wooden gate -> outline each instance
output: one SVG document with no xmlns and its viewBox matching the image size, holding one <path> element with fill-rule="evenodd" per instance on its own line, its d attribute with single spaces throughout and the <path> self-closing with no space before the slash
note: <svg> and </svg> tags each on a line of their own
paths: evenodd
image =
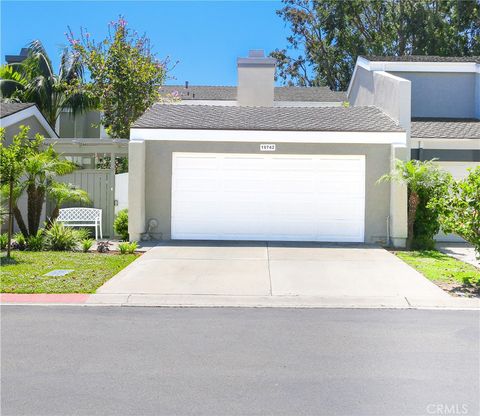
<svg viewBox="0 0 480 416">
<path fill-rule="evenodd" d="M 96 169 L 84 169 L 82 170 L 77 170 L 71 174 L 65 175 L 57 178 L 58 182 L 70 183 L 77 187 L 86 190 L 92 202 L 89 206 L 102 209 L 102 222 L 103 236 L 112 238 L 114 235 L 113 229 L 114 213 L 115 176 L 112 170 Z M 64 204 L 64 207 L 80 206 L 77 203 Z"/>
</svg>

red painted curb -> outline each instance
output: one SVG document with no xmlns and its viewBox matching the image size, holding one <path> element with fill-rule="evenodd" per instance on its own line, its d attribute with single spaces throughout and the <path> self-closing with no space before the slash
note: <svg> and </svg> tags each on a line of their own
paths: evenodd
<svg viewBox="0 0 480 416">
<path fill-rule="evenodd" d="M 85 303 L 90 295 L 88 294 L 16 294 L 4 293 L 0 295 L 0 303 L 73 303 Z"/>
</svg>

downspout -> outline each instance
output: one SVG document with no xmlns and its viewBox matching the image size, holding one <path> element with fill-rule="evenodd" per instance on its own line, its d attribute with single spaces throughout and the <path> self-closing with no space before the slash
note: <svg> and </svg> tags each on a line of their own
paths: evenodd
<svg viewBox="0 0 480 416">
<path fill-rule="evenodd" d="M 423 145 L 423 141 L 421 140 L 419 140 L 418 156 L 418 160 L 420 161 L 424 161 Z"/>
<path fill-rule="evenodd" d="M 390 236 L 390 216 L 387 216 L 386 219 L 387 233 L 386 240 L 387 246 L 391 246 L 392 244 Z"/>
</svg>

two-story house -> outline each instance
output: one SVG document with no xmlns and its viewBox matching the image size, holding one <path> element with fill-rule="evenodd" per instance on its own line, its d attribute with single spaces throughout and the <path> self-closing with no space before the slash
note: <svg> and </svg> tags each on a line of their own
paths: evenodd
<svg viewBox="0 0 480 416">
<path fill-rule="evenodd" d="M 457 179 L 464 177 L 469 169 L 480 165 L 480 57 L 402 56 L 404 57 L 359 57 L 348 91 L 348 98 L 352 106 L 375 105 L 389 115 L 408 132 L 408 143 L 411 158 L 419 160 L 430 160 L 435 159 L 442 168 L 448 171 Z M 439 234 L 437 240 L 458 240 L 458 237 Z"/>
<path fill-rule="evenodd" d="M 471 57 L 403 56 L 405 57 L 359 57 L 348 91 L 348 98 L 352 106 L 374 105 L 381 108 L 407 130 L 410 138 L 409 143 L 412 158 L 422 160 L 438 159 L 439 164 L 458 178 L 464 176 L 468 168 L 480 165 L 480 57 Z"/>
</svg>

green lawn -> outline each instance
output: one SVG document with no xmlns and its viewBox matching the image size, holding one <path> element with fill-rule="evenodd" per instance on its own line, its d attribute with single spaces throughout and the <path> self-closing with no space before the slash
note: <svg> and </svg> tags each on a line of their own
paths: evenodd
<svg viewBox="0 0 480 416">
<path fill-rule="evenodd" d="M 449 283 L 469 286 L 469 282 L 476 280 L 480 283 L 480 270 L 471 265 L 444 254 L 437 251 L 400 251 L 395 253 L 398 257 L 417 270 L 430 280 L 439 283 Z"/>
<path fill-rule="evenodd" d="M 1 256 L 0 288 L 2 293 L 92 293 L 106 281 L 138 257 L 134 254 L 128 255 L 70 252 L 55 252 L 49 251 L 41 252 L 13 251 L 11 261 L 7 260 L 5 256 Z M 67 275 L 59 277 L 45 276 L 43 275 L 55 269 L 72 269 L 75 271 Z"/>
</svg>

